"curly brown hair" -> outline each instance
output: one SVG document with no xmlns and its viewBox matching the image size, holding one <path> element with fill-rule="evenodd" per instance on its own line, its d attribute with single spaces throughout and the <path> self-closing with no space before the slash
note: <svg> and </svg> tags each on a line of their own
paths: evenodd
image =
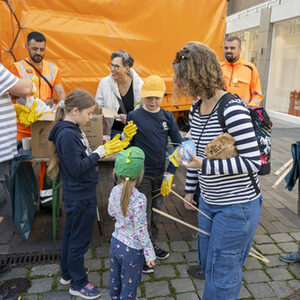
<svg viewBox="0 0 300 300">
<path fill-rule="evenodd" d="M 174 91 L 176 96 L 185 95 L 209 99 L 215 95 L 217 89 L 226 90 L 226 88 L 220 63 L 219 62 L 214 51 L 204 44 L 197 42 L 188 42 L 183 48 L 183 49 L 177 52 L 176 58 L 173 63 L 174 73 Z"/>
</svg>

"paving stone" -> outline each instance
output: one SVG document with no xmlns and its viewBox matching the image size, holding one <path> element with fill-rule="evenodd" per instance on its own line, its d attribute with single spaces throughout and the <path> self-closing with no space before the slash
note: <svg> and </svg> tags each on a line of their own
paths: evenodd
<svg viewBox="0 0 300 300">
<path fill-rule="evenodd" d="M 282 249 L 283 249 L 284 252 L 294 252 L 298 251 L 298 243 L 294 242 L 291 242 L 287 243 L 279 243 L 278 246 Z"/>
<path fill-rule="evenodd" d="M 170 294 L 169 286 L 167 281 L 161 281 L 157 282 L 145 282 L 144 284 L 146 297 L 149 298 L 157 296 L 166 296 Z"/>
<path fill-rule="evenodd" d="M 187 265 L 176 265 L 176 269 L 178 270 L 180 278 L 181 277 L 189 277 L 189 274 L 187 272 L 188 268 Z"/>
<path fill-rule="evenodd" d="M 285 233 L 275 233 L 277 234 L 272 234 L 270 235 L 273 240 L 279 243 L 283 242 L 287 242 L 294 241 L 293 236 L 292 238 L 289 234 Z"/>
<path fill-rule="evenodd" d="M 91 260 L 86 260 L 85 263 L 85 267 L 87 267 L 90 271 L 93 270 L 101 270 L 102 268 L 102 263 L 101 259 L 93 259 Z"/>
<path fill-rule="evenodd" d="M 37 300 L 38 298 L 38 296 L 36 295 L 25 295 L 27 296 L 22 296 L 22 298 L 20 299 L 25 300 Z"/>
<path fill-rule="evenodd" d="M 198 240 L 192 240 L 194 241 L 189 241 L 188 243 L 190 246 L 192 250 L 198 250 Z"/>
<path fill-rule="evenodd" d="M 54 275 L 58 273 L 60 269 L 60 266 L 57 264 L 50 264 L 48 265 L 44 265 L 34 266 L 31 270 L 30 276 L 32 277 L 37 276 L 50 276 Z"/>
<path fill-rule="evenodd" d="M 110 258 L 104 258 L 104 267 L 105 269 L 109 269 L 110 267 Z"/>
<path fill-rule="evenodd" d="M 3 254 L 9 254 L 10 252 L 10 246 L 8 245 L 0 245 L 0 253 Z"/>
<path fill-rule="evenodd" d="M 199 297 L 197 293 L 184 293 L 182 294 L 177 294 L 176 297 L 177 300 L 199 300 Z"/>
<path fill-rule="evenodd" d="M 289 233 L 296 241 L 300 241 L 300 232 L 295 232 L 293 233 Z"/>
<path fill-rule="evenodd" d="M 256 235 L 254 238 L 255 243 L 258 244 L 266 244 L 271 243 L 274 241 L 267 235 Z"/>
<path fill-rule="evenodd" d="M 191 279 L 187 278 L 177 278 L 179 279 L 175 279 L 171 280 L 171 283 L 177 293 L 182 292 L 196 291 L 195 290 L 195 288 Z"/>
<path fill-rule="evenodd" d="M 85 261 L 87 259 L 92 259 L 92 250 L 89 248 L 87 252 L 85 253 L 84 257 Z"/>
<path fill-rule="evenodd" d="M 104 272 L 102 274 L 102 286 L 107 287 L 109 286 L 109 280 L 110 272 L 108 271 Z"/>
<path fill-rule="evenodd" d="M 196 288 L 201 294 L 201 296 L 204 290 L 205 282 L 205 280 L 202 280 L 195 278 L 192 279 L 192 280 Z"/>
<path fill-rule="evenodd" d="M 298 264 L 290 264 L 288 270 L 295 274 L 295 275 L 299 280 L 300 278 L 300 265 Z"/>
<path fill-rule="evenodd" d="M 247 288 L 255 299 L 265 298 L 269 297 L 271 299 L 275 299 L 272 297 L 276 297 L 276 295 L 275 293 L 267 283 L 256 283 L 252 284 L 248 284 L 247 287 Z"/>
<path fill-rule="evenodd" d="M 262 245 L 258 245 L 256 246 L 259 251 L 263 254 L 278 254 L 282 252 L 273 244 L 264 244 Z"/>
<path fill-rule="evenodd" d="M 95 287 L 100 288 L 101 284 L 99 283 L 101 282 L 100 275 L 96 272 L 89 272 L 88 277 L 89 282 L 93 284 Z"/>
<path fill-rule="evenodd" d="M 39 293 L 48 292 L 51 290 L 53 281 L 53 278 L 42 278 L 40 279 L 32 279 L 31 282 L 32 286 L 31 287 L 28 291 L 29 295 L 31 293 Z"/>
<path fill-rule="evenodd" d="M 60 279 L 61 277 L 60 275 L 57 279 L 57 290 L 69 290 L 70 286 L 69 284 L 67 285 L 63 285 L 60 283 Z"/>
<path fill-rule="evenodd" d="M 286 297 L 292 294 L 293 294 L 293 289 L 284 281 L 272 281 L 268 283 L 278 296 L 280 298 Z"/>
<path fill-rule="evenodd" d="M 197 261 L 198 263 L 199 259 L 198 251 L 194 251 L 192 252 L 185 252 L 184 254 L 188 262 L 195 262 Z"/>
<path fill-rule="evenodd" d="M 245 286 L 242 285 L 241 287 L 240 296 L 239 294 L 239 299 L 243 298 L 243 299 L 247 298 L 251 298 L 252 296 Z"/>
<path fill-rule="evenodd" d="M 15 278 L 24 278 L 26 277 L 27 269 L 23 268 L 12 268 L 10 271 L 1 276 L 1 281 L 5 281 L 8 280 Z"/>
<path fill-rule="evenodd" d="M 108 244 L 104 244 L 100 247 L 96 248 L 96 252 L 97 258 L 104 257 L 109 257 L 110 253 L 110 248 Z"/>
<path fill-rule="evenodd" d="M 174 277 L 176 276 L 174 268 L 172 265 L 161 265 L 156 267 L 155 268 L 154 276 L 155 278 L 170 277 Z"/>
<path fill-rule="evenodd" d="M 143 272 L 142 277 L 142 282 L 146 281 L 150 281 L 151 279 L 151 275 L 149 274 L 144 274 Z"/>
<path fill-rule="evenodd" d="M 167 263 L 182 263 L 184 261 L 184 257 L 183 257 L 182 253 L 170 253 L 170 256 L 165 260 L 160 262 Z"/>
<path fill-rule="evenodd" d="M 254 270 L 252 271 L 245 271 L 243 272 L 243 276 L 244 280 L 248 283 L 252 283 L 265 282 L 269 281 L 269 277 L 261 270 Z"/>
<path fill-rule="evenodd" d="M 288 282 L 288 283 L 295 292 L 297 290 L 300 289 L 300 282 L 297 280 L 291 280 L 289 281 Z"/>
<path fill-rule="evenodd" d="M 268 259 L 269 259 L 269 263 L 265 265 L 268 267 L 285 266 L 289 265 L 287 264 L 289 263 L 284 262 L 279 259 L 279 255 L 272 255 L 268 256 L 264 256 Z"/>
<path fill-rule="evenodd" d="M 164 250 L 170 252 L 170 249 L 167 242 L 159 242 L 157 243 L 158 247 L 159 247 Z"/>
<path fill-rule="evenodd" d="M 42 299 L 43 300 L 58 300 L 56 299 L 63 300 L 69 300 L 71 299 L 71 295 L 67 292 L 51 292 L 49 293 L 43 294 Z"/>
<path fill-rule="evenodd" d="M 245 262 L 244 267 L 248 270 L 258 269 L 262 269 L 262 266 L 256 258 L 248 256 Z"/>
<path fill-rule="evenodd" d="M 174 300 L 174 298 L 172 297 L 161 297 L 157 298 L 153 298 L 156 300 Z M 143 300 L 141 299 L 148 300 L 145 298 L 139 298 L 139 300 Z"/>
<path fill-rule="evenodd" d="M 292 279 L 292 278 L 291 274 L 285 269 L 283 268 L 273 268 L 269 269 L 266 269 L 266 271 L 270 276 L 272 279 L 273 280 L 287 280 Z"/>
<path fill-rule="evenodd" d="M 170 246 L 174 253 L 175 252 L 185 252 L 189 251 L 189 247 L 187 243 L 188 242 L 182 241 L 175 241 L 170 243 Z"/>
</svg>

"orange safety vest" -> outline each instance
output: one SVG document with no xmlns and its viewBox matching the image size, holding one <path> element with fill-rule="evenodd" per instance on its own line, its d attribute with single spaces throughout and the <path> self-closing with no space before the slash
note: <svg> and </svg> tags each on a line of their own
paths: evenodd
<svg viewBox="0 0 300 300">
<path fill-rule="evenodd" d="M 259 77 L 258 72 L 254 64 L 245 61 L 240 57 L 236 62 L 231 64 L 226 59 L 221 65 L 227 90 L 229 92 L 233 94 L 237 94 L 241 99 L 247 99 L 246 105 L 254 106 L 258 106 L 263 98 L 260 81 Z"/>
<path fill-rule="evenodd" d="M 14 63 L 18 72 L 20 78 L 32 80 L 33 76 L 37 76 L 36 72 L 32 66 L 28 64 L 25 60 L 23 60 L 18 62 Z M 44 79 L 40 78 L 39 82 L 36 85 L 37 90 L 33 97 L 38 98 L 46 102 L 51 101 L 51 90 L 49 86 Z M 43 61 L 42 75 L 49 81 L 53 88 L 54 81 L 57 75 L 58 69 L 55 65 L 44 60 Z M 18 122 L 17 125 L 17 140 L 20 141 L 24 137 L 31 137 L 31 131 L 30 126 L 26 127 Z M 21 99 L 17 99 L 17 102 L 24 104 Z"/>
</svg>

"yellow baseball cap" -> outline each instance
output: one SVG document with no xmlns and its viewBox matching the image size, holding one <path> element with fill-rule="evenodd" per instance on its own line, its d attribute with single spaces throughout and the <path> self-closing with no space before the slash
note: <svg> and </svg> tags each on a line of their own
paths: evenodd
<svg viewBox="0 0 300 300">
<path fill-rule="evenodd" d="M 163 97 L 165 93 L 166 89 L 166 86 L 164 80 L 160 77 L 155 75 L 151 75 L 144 80 L 144 82 L 143 86 L 141 90 L 141 96 L 142 98 L 149 97 Z"/>
</svg>

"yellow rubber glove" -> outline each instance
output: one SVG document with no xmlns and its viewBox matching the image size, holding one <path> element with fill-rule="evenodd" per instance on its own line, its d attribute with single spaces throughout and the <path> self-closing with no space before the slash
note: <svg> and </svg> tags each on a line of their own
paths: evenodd
<svg viewBox="0 0 300 300">
<path fill-rule="evenodd" d="M 107 156 L 114 153 L 119 152 L 123 150 L 122 146 L 122 141 L 120 139 L 120 134 L 117 134 L 113 139 L 104 144 L 105 150 L 105 156 Z"/>
<path fill-rule="evenodd" d="M 21 112 L 18 118 L 19 122 L 26 127 L 27 127 L 30 125 L 30 121 L 29 123 L 28 118 L 30 113 L 28 112 Z"/>
<path fill-rule="evenodd" d="M 174 151 L 169 157 L 170 162 L 176 167 L 180 166 L 179 165 L 178 163 L 178 159 L 177 152 L 178 154 L 178 149 L 177 147 Z"/>
<path fill-rule="evenodd" d="M 38 101 L 34 100 L 32 107 L 29 114 L 28 119 L 29 124 L 31 124 L 38 120 L 44 113 L 45 112 L 38 113 L 35 108 L 36 108 L 37 104 L 37 102 Z"/>
<path fill-rule="evenodd" d="M 128 147 L 129 143 L 130 145 L 130 140 L 131 139 L 127 138 L 123 140 L 121 140 L 121 144 L 122 150 L 123 150 Z"/>
<path fill-rule="evenodd" d="M 123 132 L 126 136 L 127 139 L 128 137 L 130 142 L 132 138 L 136 133 L 137 131 L 137 127 L 136 124 L 133 123 L 133 121 L 129 121 L 127 125 L 124 127 Z"/>
<path fill-rule="evenodd" d="M 14 108 L 16 112 L 17 117 L 18 117 L 22 114 L 20 113 L 26 112 L 24 113 L 29 113 L 30 111 L 27 107 L 26 105 L 16 104 L 15 103 Z"/>
<path fill-rule="evenodd" d="M 172 183 L 174 175 L 169 173 L 165 173 L 164 176 L 164 177 L 161 187 L 160 193 L 164 196 L 166 196 L 170 194 L 170 190 L 168 189 L 171 189 L 172 185 Z"/>
</svg>

